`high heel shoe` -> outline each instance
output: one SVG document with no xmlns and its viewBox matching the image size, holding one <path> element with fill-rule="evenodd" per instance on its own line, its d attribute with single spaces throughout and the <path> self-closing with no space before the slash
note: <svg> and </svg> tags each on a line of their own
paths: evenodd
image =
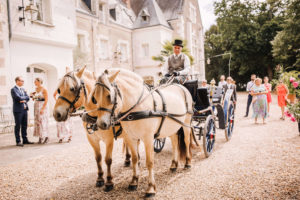
<svg viewBox="0 0 300 200">
<path fill-rule="evenodd" d="M 48 143 L 49 139 L 50 138 L 46 137 L 43 143 L 44 144 Z"/>
<path fill-rule="evenodd" d="M 42 142 L 42 138 L 39 138 L 38 144 L 41 144 Z"/>
</svg>

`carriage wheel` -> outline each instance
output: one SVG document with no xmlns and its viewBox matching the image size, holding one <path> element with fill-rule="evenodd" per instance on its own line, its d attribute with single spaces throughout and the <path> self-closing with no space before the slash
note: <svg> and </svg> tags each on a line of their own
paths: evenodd
<svg viewBox="0 0 300 200">
<path fill-rule="evenodd" d="M 206 157 L 209 157 L 211 154 L 213 150 L 215 142 L 216 132 L 215 122 L 212 116 L 210 114 L 206 119 L 204 130 L 203 141 L 203 146 L 204 152 Z"/>
<path fill-rule="evenodd" d="M 154 142 L 154 151 L 157 153 L 161 152 L 165 144 L 166 138 L 162 138 L 158 139 L 155 139 Z"/>
<path fill-rule="evenodd" d="M 227 124 L 225 130 L 225 136 L 227 141 L 229 141 L 231 138 L 233 133 L 234 123 L 234 106 L 232 102 L 231 102 L 229 106 L 228 107 L 228 118 L 226 124 Z"/>
</svg>

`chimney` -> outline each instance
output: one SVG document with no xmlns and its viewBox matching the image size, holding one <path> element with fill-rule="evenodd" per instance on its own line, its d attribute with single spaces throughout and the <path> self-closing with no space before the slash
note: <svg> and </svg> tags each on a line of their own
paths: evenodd
<svg viewBox="0 0 300 200">
<path fill-rule="evenodd" d="M 130 0 L 122 0 L 126 5 L 128 9 L 132 9 L 131 8 Z"/>
</svg>

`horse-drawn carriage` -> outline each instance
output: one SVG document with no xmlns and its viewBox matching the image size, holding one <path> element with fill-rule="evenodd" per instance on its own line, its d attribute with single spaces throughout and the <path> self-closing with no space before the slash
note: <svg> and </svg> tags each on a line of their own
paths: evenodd
<svg viewBox="0 0 300 200">
<path fill-rule="evenodd" d="M 231 98 L 233 91 L 228 89 L 224 95 L 223 88 L 217 88 L 212 89 L 211 96 L 207 88 L 198 88 L 198 80 L 192 80 L 184 83 L 184 86 L 188 89 L 192 96 L 195 103 L 194 108 L 194 113 L 192 119 L 192 125 L 194 134 L 200 142 L 202 136 L 203 146 L 204 152 L 206 157 L 210 156 L 213 150 L 216 138 L 216 121 L 218 121 L 218 129 L 225 129 L 225 137 L 227 141 L 231 138 L 233 132 L 234 124 L 234 110 L 235 108 Z M 154 151 L 158 153 L 162 150 L 165 144 L 166 138 L 162 138 L 154 140 Z"/>
</svg>

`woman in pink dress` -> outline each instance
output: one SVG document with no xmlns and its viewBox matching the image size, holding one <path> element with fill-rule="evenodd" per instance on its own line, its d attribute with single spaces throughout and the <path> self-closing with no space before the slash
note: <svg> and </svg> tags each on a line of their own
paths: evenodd
<svg viewBox="0 0 300 200">
<path fill-rule="evenodd" d="M 264 78 L 264 85 L 268 93 L 267 94 L 267 101 L 268 109 L 267 107 L 268 115 L 269 115 L 270 108 L 270 104 L 272 101 L 271 93 L 272 89 L 272 85 L 269 83 L 269 79 L 266 75 Z"/>
<path fill-rule="evenodd" d="M 48 93 L 46 89 L 42 86 L 43 80 L 40 78 L 36 78 L 34 82 L 36 88 L 35 92 L 32 93 L 31 96 L 34 101 L 34 132 L 33 136 L 39 137 L 39 144 L 43 143 L 44 144 L 48 142 L 49 141 L 48 134 L 48 113 L 47 109 L 48 97 Z"/>
</svg>

